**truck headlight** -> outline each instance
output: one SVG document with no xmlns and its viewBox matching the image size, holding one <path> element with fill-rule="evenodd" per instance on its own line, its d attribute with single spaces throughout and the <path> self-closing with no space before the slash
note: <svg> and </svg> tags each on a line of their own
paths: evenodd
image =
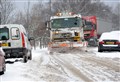
<svg viewBox="0 0 120 82">
<path fill-rule="evenodd" d="M 55 34 L 58 34 L 59 32 L 60 31 L 55 31 Z"/>
</svg>

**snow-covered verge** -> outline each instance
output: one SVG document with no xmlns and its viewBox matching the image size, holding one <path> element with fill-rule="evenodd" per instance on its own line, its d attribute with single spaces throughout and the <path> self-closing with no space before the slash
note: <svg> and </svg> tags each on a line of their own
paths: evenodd
<svg viewBox="0 0 120 82">
<path fill-rule="evenodd" d="M 74 51 L 74 50 L 68 53 L 57 53 L 51 54 L 53 55 L 48 54 L 47 48 L 42 49 L 36 48 L 37 49 L 32 51 L 33 55 L 33 59 L 32 60 L 25 63 L 22 62 L 22 59 L 10 59 L 5 61 L 11 61 L 15 62 L 10 64 L 9 63 L 5 64 L 7 65 L 7 68 L 5 74 L 0 76 L 0 82 L 40 82 L 119 82 L 120 80 L 120 71 L 119 69 L 120 65 L 119 61 L 120 57 L 120 52 L 103 52 L 101 53 L 97 52 L 97 48 L 88 48 L 88 52 L 78 51 Z M 115 59 L 117 59 L 117 61 L 112 61 Z"/>
<path fill-rule="evenodd" d="M 40 82 L 44 82 L 57 81 L 55 82 L 62 81 L 67 81 L 65 80 L 69 81 L 72 79 L 68 77 L 67 77 L 60 67 L 55 62 L 51 60 L 50 59 L 48 55 L 46 47 L 45 49 L 41 49 L 37 48 L 36 50 L 33 50 L 33 58 L 32 60 L 27 62 L 28 63 L 24 63 L 23 64 L 22 59 L 8 59 L 5 61 L 10 62 L 6 64 L 7 69 L 5 73 L 5 74 L 0 76 L 0 82 L 27 82 L 25 81 L 30 82 L 34 82 L 38 81 Z"/>
</svg>

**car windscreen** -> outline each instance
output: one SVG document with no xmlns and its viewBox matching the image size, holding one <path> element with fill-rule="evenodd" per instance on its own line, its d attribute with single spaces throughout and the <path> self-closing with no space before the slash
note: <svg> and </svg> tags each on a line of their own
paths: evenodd
<svg viewBox="0 0 120 82">
<path fill-rule="evenodd" d="M 0 40 L 8 40 L 9 38 L 9 29 L 6 27 L 2 28 L 0 28 Z"/>
</svg>

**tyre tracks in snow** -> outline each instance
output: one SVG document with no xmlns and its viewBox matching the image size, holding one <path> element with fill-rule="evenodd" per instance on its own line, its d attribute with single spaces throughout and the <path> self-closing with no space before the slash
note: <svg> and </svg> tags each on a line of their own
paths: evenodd
<svg viewBox="0 0 120 82">
<path fill-rule="evenodd" d="M 120 73 L 119 75 L 120 69 L 119 71 L 120 66 L 120 65 L 119 65 L 115 62 L 111 60 L 97 57 L 92 55 L 92 54 L 96 54 L 95 53 L 87 52 L 78 52 L 80 53 L 75 54 L 77 53 L 72 53 L 72 56 L 75 57 L 74 59 L 78 61 L 78 62 L 74 61 L 74 63 L 77 63 L 80 62 L 82 64 L 78 64 L 80 65 L 76 67 L 75 64 L 73 65 L 70 61 L 69 63 L 69 56 L 68 59 L 65 59 L 63 55 L 61 56 L 60 57 L 61 53 L 57 53 L 52 55 L 52 56 L 60 65 L 65 67 L 67 69 L 74 75 L 80 79 L 81 79 L 86 82 L 90 82 L 99 81 L 99 80 L 103 81 L 107 79 L 114 81 L 118 81 L 120 80 L 119 77 Z M 113 74 L 111 71 L 111 70 L 114 72 Z M 91 65 L 93 66 L 90 66 Z M 95 75 L 96 74 L 98 75 Z"/>
<path fill-rule="evenodd" d="M 93 70 L 90 69 L 86 66 L 87 69 L 84 69 L 87 70 L 88 68 L 89 71 L 93 71 L 95 73 L 101 74 L 97 76 L 97 78 L 101 78 L 103 80 L 108 79 L 112 81 L 116 82 L 120 80 L 119 77 L 120 79 L 120 64 L 117 62 L 113 62 L 115 61 L 108 59 L 110 58 L 106 59 L 108 58 L 102 58 L 95 56 L 95 53 L 91 52 L 81 52 L 83 53 L 79 52 L 81 53 L 76 54 L 76 56 L 80 57 L 80 60 L 85 63 L 87 64 L 87 61 L 89 63 L 94 67 Z M 94 76 L 96 77 L 95 74 Z M 104 76 L 106 77 L 101 77 Z M 96 69 L 97 68 L 99 69 Z"/>
<path fill-rule="evenodd" d="M 54 54 L 51 57 L 55 59 L 57 63 L 64 68 L 64 70 L 66 70 L 67 69 L 67 71 L 65 71 L 68 74 L 68 76 L 70 76 L 70 74 L 73 74 L 73 76 L 77 76 L 75 78 L 77 78 L 78 79 L 78 81 L 81 81 L 81 80 L 85 82 L 92 82 L 92 80 L 85 76 L 87 76 L 82 73 L 80 70 L 71 64 L 71 63 L 65 60 L 59 56 L 59 53 Z M 68 73 L 67 71 L 69 71 Z M 64 68 L 65 67 L 65 68 Z"/>
<path fill-rule="evenodd" d="M 115 71 L 116 72 L 120 72 L 120 65 L 117 63 L 111 60 L 107 59 L 94 56 L 90 55 L 91 54 L 96 54 L 94 53 L 85 53 L 85 57 L 83 57 L 83 60 L 91 62 L 94 62 L 98 64 L 99 65 L 104 66 Z"/>
</svg>

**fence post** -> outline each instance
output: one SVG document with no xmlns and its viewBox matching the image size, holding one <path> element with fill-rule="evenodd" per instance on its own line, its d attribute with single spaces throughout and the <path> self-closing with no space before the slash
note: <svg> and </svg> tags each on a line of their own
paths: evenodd
<svg viewBox="0 0 120 82">
<path fill-rule="evenodd" d="M 34 48 L 36 51 L 35 39 L 34 41 Z"/>
</svg>

